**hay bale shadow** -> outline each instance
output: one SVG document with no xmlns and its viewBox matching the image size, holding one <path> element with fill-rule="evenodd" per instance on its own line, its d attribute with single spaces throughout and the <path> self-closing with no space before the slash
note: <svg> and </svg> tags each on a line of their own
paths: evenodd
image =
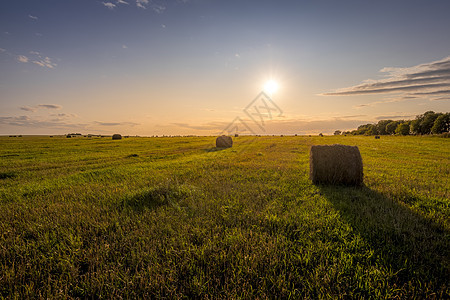
<svg viewBox="0 0 450 300">
<path fill-rule="evenodd" d="M 214 152 L 218 151 L 227 150 L 228 148 L 213 147 L 211 148 L 204 149 L 204 152 Z"/>
<path fill-rule="evenodd" d="M 375 251 L 375 256 L 380 261 L 374 262 L 390 268 L 396 273 L 393 284 L 401 286 L 415 285 L 419 283 L 429 284 L 428 288 L 440 295 L 445 294 L 449 284 L 450 264 L 450 234 L 444 227 L 377 192 L 365 186 L 357 188 L 351 187 L 318 185 L 321 193 L 341 214 L 341 215 L 363 239 L 367 241 Z"/>
<path fill-rule="evenodd" d="M 170 184 L 166 184 L 153 187 L 146 188 L 126 197 L 121 204 L 123 208 L 130 208 L 136 211 L 142 211 L 146 209 L 155 209 L 162 206 L 169 206 L 178 207 L 179 202 L 192 196 L 195 190 L 193 187 L 186 185 Z"/>
</svg>

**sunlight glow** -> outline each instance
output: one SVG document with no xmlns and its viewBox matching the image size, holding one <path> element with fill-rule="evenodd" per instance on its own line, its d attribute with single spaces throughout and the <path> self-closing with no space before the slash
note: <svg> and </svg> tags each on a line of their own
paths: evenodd
<svg viewBox="0 0 450 300">
<path fill-rule="evenodd" d="M 277 82 L 273 80 L 268 80 L 264 85 L 264 91 L 270 95 L 274 94 L 278 90 L 279 86 Z"/>
</svg>

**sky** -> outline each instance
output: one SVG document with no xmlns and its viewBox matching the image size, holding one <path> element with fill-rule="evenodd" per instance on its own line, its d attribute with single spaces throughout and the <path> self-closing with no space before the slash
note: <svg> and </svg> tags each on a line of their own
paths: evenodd
<svg viewBox="0 0 450 300">
<path fill-rule="evenodd" d="M 377 122 L 381 119 L 410 119 L 427 111 L 450 112 L 450 1 L 424 0 L 353 1 L 319 0 L 274 1 L 153 0 L 0 0 L 0 135 L 23 134 L 61 134 L 79 132 L 84 134 L 163 135 L 214 135 L 224 133 L 257 134 L 313 134 L 355 129 L 358 125 Z M 266 82 L 276 82 L 277 90 L 267 90 Z"/>
</svg>

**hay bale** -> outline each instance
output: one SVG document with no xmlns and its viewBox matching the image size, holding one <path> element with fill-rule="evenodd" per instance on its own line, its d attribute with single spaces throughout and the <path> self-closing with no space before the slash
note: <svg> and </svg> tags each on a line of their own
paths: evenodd
<svg viewBox="0 0 450 300">
<path fill-rule="evenodd" d="M 315 185 L 319 183 L 326 184 L 359 185 L 363 184 L 363 165 L 361 155 L 357 146 L 349 146 L 337 144 L 333 145 L 317 145 L 311 146 L 310 155 L 310 178 Z"/>
<path fill-rule="evenodd" d="M 122 136 L 119 134 L 113 134 L 112 139 L 113 140 L 118 140 L 122 139 Z"/>
<path fill-rule="evenodd" d="M 222 135 L 223 136 L 219 136 L 216 140 L 216 147 L 219 148 L 227 148 L 232 147 L 233 143 L 232 138 L 228 136 Z"/>
<path fill-rule="evenodd" d="M 380 139 L 380 136 L 377 135 L 376 134 L 375 139 Z"/>
</svg>

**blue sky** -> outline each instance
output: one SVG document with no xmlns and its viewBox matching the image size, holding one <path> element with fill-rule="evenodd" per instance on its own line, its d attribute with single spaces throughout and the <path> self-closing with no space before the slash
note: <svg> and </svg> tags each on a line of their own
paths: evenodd
<svg viewBox="0 0 450 300">
<path fill-rule="evenodd" d="M 184 1 L 106 0 L 102 1 L 80 0 L 1 0 L 0 5 L 0 134 L 60 134 L 68 132 L 142 134 L 219 134 L 237 117 L 245 121 L 250 120 L 243 110 L 263 88 L 265 81 L 272 79 L 280 85 L 278 91 L 270 96 L 283 112 L 264 123 L 261 134 L 306 134 L 351 129 L 360 124 L 377 121 L 381 118 L 408 119 L 428 110 L 450 111 L 449 57 L 450 53 L 450 1 L 217 1 L 195 0 Z"/>
</svg>

